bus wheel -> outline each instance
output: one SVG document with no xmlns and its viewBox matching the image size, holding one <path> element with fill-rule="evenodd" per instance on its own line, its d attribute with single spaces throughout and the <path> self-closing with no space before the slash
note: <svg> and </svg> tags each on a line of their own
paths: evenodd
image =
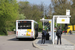
<svg viewBox="0 0 75 50">
<path fill-rule="evenodd" d="M 21 40 L 21 38 L 16 38 L 19 40 Z"/>
<path fill-rule="evenodd" d="M 32 38 L 35 40 L 36 38 L 37 37 Z"/>
</svg>

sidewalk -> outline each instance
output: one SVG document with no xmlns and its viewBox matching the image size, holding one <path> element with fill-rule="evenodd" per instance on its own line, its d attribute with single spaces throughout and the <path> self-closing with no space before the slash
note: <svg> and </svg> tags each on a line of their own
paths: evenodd
<svg viewBox="0 0 75 50">
<path fill-rule="evenodd" d="M 71 43 L 65 39 L 64 38 L 60 39 L 62 40 L 62 45 L 58 44 L 57 46 L 57 42 L 56 39 L 54 44 L 55 45 L 53 45 L 51 40 L 46 40 L 45 44 L 41 44 L 41 38 L 37 38 L 39 39 L 36 39 L 33 43 L 34 46 L 42 50 L 75 50 L 75 45 Z"/>
</svg>

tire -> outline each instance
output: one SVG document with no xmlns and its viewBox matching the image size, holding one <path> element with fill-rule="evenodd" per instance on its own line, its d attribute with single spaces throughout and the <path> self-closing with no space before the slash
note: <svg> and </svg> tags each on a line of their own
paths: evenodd
<svg viewBox="0 0 75 50">
<path fill-rule="evenodd" d="M 21 38 L 17 38 L 19 40 L 23 40 Z"/>
</svg>

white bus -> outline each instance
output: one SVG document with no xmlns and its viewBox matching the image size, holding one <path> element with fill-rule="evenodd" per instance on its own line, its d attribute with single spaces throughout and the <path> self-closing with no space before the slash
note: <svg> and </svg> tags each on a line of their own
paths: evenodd
<svg viewBox="0 0 75 50">
<path fill-rule="evenodd" d="M 34 39 L 38 37 L 38 23 L 36 21 L 32 20 L 16 20 L 16 37 L 17 39 L 26 38 L 34 38 Z"/>
</svg>

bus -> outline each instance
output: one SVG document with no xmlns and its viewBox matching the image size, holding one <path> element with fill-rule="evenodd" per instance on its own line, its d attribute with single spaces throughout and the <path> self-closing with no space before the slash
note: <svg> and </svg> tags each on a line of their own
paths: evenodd
<svg viewBox="0 0 75 50">
<path fill-rule="evenodd" d="M 36 39 L 38 36 L 38 23 L 36 21 L 32 20 L 16 20 L 16 38 L 20 40 L 22 38 L 31 38 Z"/>
</svg>

